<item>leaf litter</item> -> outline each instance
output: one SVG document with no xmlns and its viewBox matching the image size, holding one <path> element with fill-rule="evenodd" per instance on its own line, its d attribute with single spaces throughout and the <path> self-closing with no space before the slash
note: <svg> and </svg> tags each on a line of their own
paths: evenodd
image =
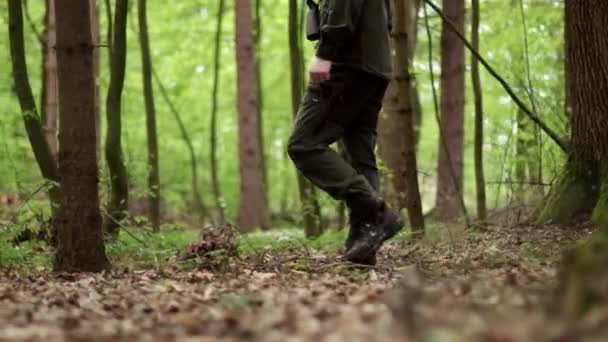
<svg viewBox="0 0 608 342">
<path fill-rule="evenodd" d="M 545 310 L 552 300 L 560 251 L 574 241 L 589 235 L 593 228 L 585 225 L 579 227 L 523 226 L 468 233 L 451 242 L 391 242 L 381 252 L 378 267 L 359 269 L 342 262 L 337 254 L 302 248 L 275 252 L 265 251 L 245 256 L 237 254 L 232 233 L 227 229 L 206 233 L 185 252 L 155 270 L 134 270 L 119 267 L 102 274 L 57 274 L 34 272 L 16 268 L 0 269 L 0 341 L 243 341 L 489 341 L 603 341 L 608 335 L 608 308 L 596 310 L 577 322 L 568 323 L 554 318 Z M 195 267 L 186 267 L 184 260 L 196 260 Z"/>
</svg>

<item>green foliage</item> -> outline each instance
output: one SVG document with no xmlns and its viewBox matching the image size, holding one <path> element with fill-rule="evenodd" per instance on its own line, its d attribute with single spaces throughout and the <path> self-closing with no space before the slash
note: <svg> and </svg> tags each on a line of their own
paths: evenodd
<svg viewBox="0 0 608 342">
<path fill-rule="evenodd" d="M 50 270 L 52 265 L 51 260 L 51 250 L 45 243 L 38 241 L 28 241 L 16 246 L 5 239 L 0 239 L 0 266 L 18 266 L 30 270 L 35 271 Z"/>
<path fill-rule="evenodd" d="M 269 231 L 253 233 L 245 235 L 241 235 L 237 238 L 237 242 L 240 252 L 246 255 L 258 254 L 267 251 L 281 251 L 291 249 L 302 250 L 313 249 L 330 252 L 339 250 L 343 246 L 346 235 L 346 230 L 328 230 L 316 239 L 312 240 L 306 238 L 303 231 L 291 228 L 287 229 L 280 229 Z"/>
<path fill-rule="evenodd" d="M 150 231 L 139 229 L 131 229 L 127 232 L 122 229 L 117 240 L 106 245 L 107 254 L 113 265 L 126 265 L 134 267 L 147 268 L 151 267 L 156 268 L 167 262 L 169 258 L 186 249 L 189 244 L 196 240 L 199 232 L 188 230 L 165 230 L 157 234 L 151 233 Z"/>
<path fill-rule="evenodd" d="M 211 48 L 216 21 L 217 1 L 177 1 L 169 6 L 162 2 L 151 2 L 148 7 L 153 65 L 184 120 L 198 156 L 201 191 L 207 204 L 213 204 L 208 159 L 209 121 L 211 97 L 213 52 Z M 287 29 L 287 0 L 263 3 L 261 11 L 264 26 L 261 48 L 264 129 L 268 170 L 270 207 L 273 212 L 300 210 L 295 172 L 285 153 L 285 146 L 292 120 L 290 105 Z M 524 1 L 528 30 L 531 77 L 535 96 L 535 106 L 552 127 L 565 134 L 563 62 L 563 1 Z M 514 147 L 516 109 L 497 82 L 482 70 L 482 84 L 484 93 L 486 141 L 484 148 L 488 186 L 489 207 L 501 206 L 509 200 L 512 190 L 500 183 L 513 178 L 514 165 L 517 158 Z M 481 1 L 481 53 L 514 87 L 520 96 L 528 102 L 521 14 L 516 1 Z M 229 6 L 226 14 L 221 54 L 222 64 L 220 87 L 218 148 L 220 175 L 229 220 L 235 222 L 238 213 L 239 191 L 236 90 L 236 74 L 233 37 L 233 8 Z M 145 123 L 136 17 L 132 9 L 129 17 L 127 70 L 123 100 L 124 151 L 133 198 L 145 197 L 147 173 Z M 26 137 L 19 108 L 10 82 L 0 82 L 0 133 L 4 138 L 0 148 L 0 192 L 29 192 L 41 180 Z M 160 147 L 160 169 L 163 203 L 169 214 L 187 212 L 192 201 L 188 152 L 166 103 L 157 95 L 158 122 Z M 433 109 L 428 71 L 426 38 L 421 29 L 414 66 L 423 108 L 423 117 L 419 155 L 420 182 L 425 211 L 434 204 L 435 180 L 439 133 L 432 114 Z M 39 98 L 41 83 L 41 47 L 29 23 L 24 29 L 30 79 L 36 98 Z M 465 132 L 465 200 L 470 204 L 474 203 L 473 160 L 472 156 L 473 120 L 466 119 Z M 563 163 L 561 153 L 543 136 L 543 168 L 546 180 L 554 178 Z M 98 81 L 102 98 L 102 108 L 109 80 L 107 48 L 101 48 L 101 73 Z M 44 7 L 42 1 L 28 1 L 28 8 L 35 27 L 41 32 Z M 106 45 L 107 21 L 104 2 L 100 2 L 101 44 Z M 433 16 L 431 23 L 434 36 L 436 64 L 438 64 L 440 22 Z M 8 37 L 5 4 L 0 3 L 0 37 Z M 9 61 L 8 39 L 0 39 L 0 61 Z M 334 215 L 333 201 L 322 195 L 323 213 Z M 109 185 L 106 168 L 101 159 L 103 194 Z M 10 75 L 10 63 L 0 63 L 0 75 Z M 473 101 L 466 101 L 467 119 L 473 116 Z M 312 44 L 305 43 L 306 56 L 311 56 Z M 467 74 L 467 95 L 470 99 L 470 80 Z"/>
</svg>

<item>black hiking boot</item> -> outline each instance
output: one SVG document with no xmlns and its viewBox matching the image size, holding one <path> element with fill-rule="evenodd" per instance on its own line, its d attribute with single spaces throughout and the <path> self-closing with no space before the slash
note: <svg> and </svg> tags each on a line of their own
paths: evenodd
<svg viewBox="0 0 608 342">
<path fill-rule="evenodd" d="M 373 214 L 366 219 L 356 222 L 351 228 L 347 242 L 347 249 L 344 256 L 347 261 L 354 263 L 368 265 L 374 265 L 376 261 L 376 254 L 384 242 L 395 236 L 403 227 L 404 223 L 399 214 L 386 206 L 385 202 L 379 202 L 377 208 Z"/>
<path fill-rule="evenodd" d="M 352 194 L 346 199 L 346 203 L 349 209 L 349 227 L 350 227 L 348 236 L 345 242 L 345 256 L 353 246 L 355 242 L 361 238 L 362 232 L 368 228 L 365 226 L 372 216 L 373 218 L 381 203 L 375 196 L 371 196 L 360 194 Z M 377 264 L 375 256 L 367 260 L 360 260 L 359 264 L 373 265 Z"/>
<path fill-rule="evenodd" d="M 353 224 L 351 220 L 351 222 L 348 236 L 345 242 L 345 254 L 347 254 L 357 240 L 359 240 L 362 234 L 362 229 L 366 229 L 364 227 L 357 225 Z M 373 266 L 377 263 L 376 257 L 375 255 L 368 260 L 361 260 L 357 263 L 361 264 Z"/>
</svg>

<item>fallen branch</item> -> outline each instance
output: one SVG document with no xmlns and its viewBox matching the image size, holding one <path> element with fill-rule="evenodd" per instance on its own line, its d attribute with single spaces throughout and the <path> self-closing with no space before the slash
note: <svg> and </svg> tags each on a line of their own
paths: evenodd
<svg viewBox="0 0 608 342">
<path fill-rule="evenodd" d="M 528 108 L 526 106 L 523 102 L 515 93 L 507 81 L 499 75 L 479 53 L 472 46 L 459 30 L 455 26 L 451 20 L 447 18 L 440 8 L 430 0 L 424 0 L 442 19 L 459 38 L 465 45 L 468 49 L 480 62 L 493 77 L 500 83 L 511 98 L 522 111 L 536 124 L 566 153 L 568 153 L 569 149 L 566 142 L 561 139 L 558 134 L 549 127 L 545 122 L 540 119 L 538 115 Z"/>
</svg>

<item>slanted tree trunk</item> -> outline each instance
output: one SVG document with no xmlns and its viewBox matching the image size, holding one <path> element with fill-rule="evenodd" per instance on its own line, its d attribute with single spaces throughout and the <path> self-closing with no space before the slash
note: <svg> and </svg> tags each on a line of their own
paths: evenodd
<svg viewBox="0 0 608 342">
<path fill-rule="evenodd" d="M 94 49 L 91 28 L 90 1 L 58 1 L 56 5 L 58 78 L 60 106 L 60 145 L 59 164 L 63 194 L 60 211 L 57 219 L 58 231 L 58 246 L 54 266 L 55 271 L 97 272 L 111 267 L 105 254 L 99 206 L 97 157 L 95 126 L 95 102 Z"/>
<path fill-rule="evenodd" d="M 483 152 L 484 138 L 483 123 L 484 119 L 483 106 L 483 95 L 479 70 L 479 59 L 473 55 L 471 57 L 471 75 L 473 87 L 475 110 L 475 120 L 474 157 L 475 169 L 476 191 L 477 217 L 480 222 L 484 222 L 487 216 L 486 188 L 483 161 Z M 479 51 L 479 36 L 480 14 L 480 7 L 479 0 L 472 0 L 472 27 L 471 40 L 473 48 Z"/>
<path fill-rule="evenodd" d="M 111 192 L 107 210 L 108 214 L 104 223 L 104 230 L 112 237 L 117 237 L 119 230 L 119 223 L 127 216 L 128 206 L 128 176 L 123 157 L 121 138 L 122 131 L 121 118 L 121 101 L 125 75 L 126 53 L 126 26 L 128 6 L 128 0 L 116 0 L 116 4 L 113 23 L 113 42 L 111 50 L 110 83 L 106 102 L 107 122 L 107 129 L 105 149 L 105 154 L 110 176 Z"/>
<path fill-rule="evenodd" d="M 441 38 L 441 93 L 440 97 L 441 129 L 443 134 L 440 134 L 436 204 L 435 213 L 438 220 L 443 221 L 449 221 L 457 218 L 461 210 L 461 203 L 460 199 L 463 186 L 463 152 L 464 130 L 465 79 L 464 60 L 464 44 L 445 22 L 443 22 Z M 456 26 L 460 33 L 464 33 L 465 11 L 464 0 L 443 0 L 444 13 Z"/>
<path fill-rule="evenodd" d="M 289 44 L 290 52 L 292 111 L 295 118 L 299 109 L 302 95 L 302 86 L 304 78 L 302 64 L 303 64 L 301 51 L 298 15 L 299 14 L 298 1 L 294 0 L 289 0 Z M 318 205 L 314 191 L 314 186 L 299 173 L 296 171 L 302 211 L 305 234 L 308 238 L 313 238 L 319 236 L 322 232 L 321 218 L 317 209 Z"/>
<path fill-rule="evenodd" d="M 608 96 L 608 42 L 606 38 L 608 34 L 608 2 L 601 0 L 578 1 L 566 0 L 565 7 L 568 93 L 570 97 L 571 111 L 571 132 L 570 157 L 557 181 L 553 186 L 540 213 L 539 221 L 559 223 L 566 222 L 581 217 L 590 217 L 600 228 L 589 241 L 566 254 L 560 273 L 560 286 L 558 292 L 558 310 L 565 316 L 574 318 L 594 306 L 608 301 L 606 286 L 608 279 L 607 265 L 608 255 L 608 133 Z"/>
<path fill-rule="evenodd" d="M 397 196 L 400 208 L 407 208 L 412 231 L 419 236 L 424 234 L 424 221 L 419 189 L 416 150 L 416 140 L 414 130 L 415 105 L 410 83 L 414 80 L 411 73 L 414 46 L 410 41 L 413 37 L 413 25 L 417 11 L 414 1 L 404 1 L 396 0 L 393 4 L 394 11 L 393 16 L 393 46 L 395 51 L 393 60 L 394 70 L 394 79 L 389 87 L 384 102 L 384 110 L 393 130 L 386 132 L 390 142 L 392 154 L 386 153 L 385 160 L 394 173 L 392 179 Z"/>
<path fill-rule="evenodd" d="M 221 225 L 225 223 L 225 203 L 222 194 L 218 175 L 219 169 L 217 155 L 217 121 L 218 107 L 219 87 L 221 63 L 220 57 L 221 55 L 221 45 L 222 29 L 225 7 L 225 0 L 219 0 L 219 5 L 217 17 L 216 27 L 214 59 L 214 67 L 212 97 L 211 105 L 210 126 L 211 131 L 210 138 L 210 156 L 211 168 L 210 166 L 213 193 L 216 206 L 216 210 L 219 217 L 218 221 Z"/>
<path fill-rule="evenodd" d="M 240 230 L 245 231 L 250 231 L 256 228 L 267 229 L 270 225 L 267 204 L 264 200 L 263 179 L 261 164 L 261 154 L 259 142 L 258 125 L 259 118 L 256 74 L 255 49 L 252 28 L 252 13 L 251 0 L 235 0 L 236 48 L 238 95 L 239 121 L 239 145 L 241 184 L 239 222 Z"/>
<path fill-rule="evenodd" d="M 171 100 L 164 85 L 156 73 L 154 69 L 151 70 L 157 84 L 157 86 L 162 96 L 174 117 L 177 123 L 183 140 L 187 147 L 190 159 L 191 181 L 193 198 L 196 212 L 197 212 L 202 223 L 204 223 L 210 216 L 209 210 L 205 204 L 200 193 L 198 177 L 198 163 L 195 150 L 192 141 L 180 114 Z"/>
<path fill-rule="evenodd" d="M 143 88 L 146 112 L 146 125 L 148 156 L 148 206 L 149 216 L 154 232 L 160 231 L 160 202 L 161 198 L 160 187 L 158 145 L 157 138 L 156 115 L 152 79 L 152 64 L 150 52 L 147 23 L 147 0 L 138 0 L 139 39 L 141 48 Z"/>
<path fill-rule="evenodd" d="M 61 193 L 59 185 L 59 172 L 48 141 L 45 136 L 32 91 L 29 81 L 25 55 L 23 31 L 23 16 L 21 0 L 9 0 L 8 4 L 9 16 L 9 33 L 11 60 L 13 73 L 13 80 L 23 117 L 24 125 L 37 163 L 43 177 L 48 181 L 54 183 L 49 186 L 49 195 L 51 202 L 51 206 L 54 217 L 61 199 Z"/>
</svg>

